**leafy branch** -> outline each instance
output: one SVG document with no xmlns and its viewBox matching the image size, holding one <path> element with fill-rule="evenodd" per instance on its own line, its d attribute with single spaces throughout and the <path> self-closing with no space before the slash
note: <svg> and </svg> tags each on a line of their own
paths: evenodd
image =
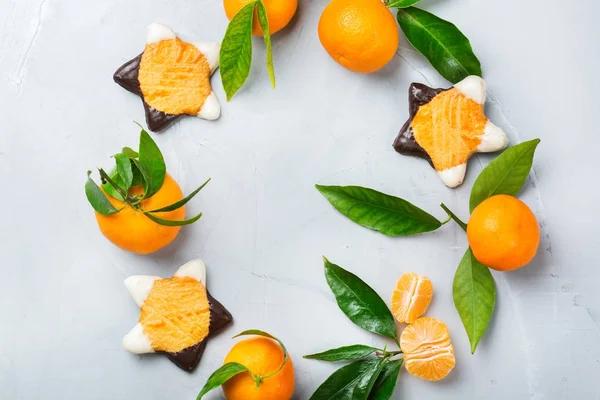
<svg viewBox="0 0 600 400">
<path fill-rule="evenodd" d="M 128 147 L 123 147 L 122 152 L 113 156 L 116 163 L 115 169 L 110 175 L 103 168 L 97 168 L 103 185 L 98 186 L 91 177 L 91 171 L 88 171 L 88 178 L 85 185 L 85 191 L 87 199 L 96 212 L 102 215 L 108 216 L 116 214 L 125 208 L 129 207 L 145 216 L 159 225 L 168 226 L 179 226 L 191 224 L 199 219 L 203 215 L 201 213 L 187 220 L 172 220 L 163 218 L 156 214 L 176 210 L 182 207 L 204 188 L 210 179 L 206 181 L 198 188 L 185 198 L 174 203 L 157 209 L 147 210 L 143 208 L 144 200 L 153 196 L 161 189 L 166 175 L 166 165 L 161 151 L 147 132 L 142 128 L 140 134 L 139 150 L 135 151 Z M 143 193 L 134 193 L 134 188 L 143 187 Z"/>
</svg>

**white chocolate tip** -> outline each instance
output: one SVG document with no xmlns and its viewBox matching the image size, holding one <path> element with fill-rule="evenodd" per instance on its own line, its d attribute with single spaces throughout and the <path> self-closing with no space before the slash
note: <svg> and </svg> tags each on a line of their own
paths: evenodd
<svg viewBox="0 0 600 400">
<path fill-rule="evenodd" d="M 148 296 L 151 290 L 154 283 L 157 279 L 162 279 L 159 277 L 153 276 L 139 275 L 135 275 L 127 278 L 124 282 L 125 285 L 137 305 L 141 307 Z"/>
<path fill-rule="evenodd" d="M 142 325 L 138 322 L 134 327 L 123 339 L 123 345 L 126 350 L 132 353 L 137 354 L 153 353 L 154 351 L 148 338 L 144 334 Z"/>
<path fill-rule="evenodd" d="M 205 100 L 200 111 L 197 116 L 200 118 L 208 120 L 215 120 L 219 118 L 221 109 L 220 104 L 214 92 L 211 91 L 209 95 Z"/>
<path fill-rule="evenodd" d="M 181 266 L 174 275 L 180 277 L 190 277 L 195 279 L 200 282 L 206 287 L 206 269 L 205 265 L 202 260 L 192 260 Z"/>
<path fill-rule="evenodd" d="M 477 152 L 492 152 L 497 151 L 503 149 L 507 147 L 509 141 L 507 136 L 505 132 L 500 128 L 488 120 L 488 121 L 484 129 L 484 134 L 480 136 L 481 142 L 477 148 Z"/>
<path fill-rule="evenodd" d="M 485 81 L 479 76 L 472 75 L 467 77 L 453 86 L 460 91 L 464 95 L 470 98 L 474 101 L 480 104 L 484 104 L 486 99 L 486 88 Z"/>
<path fill-rule="evenodd" d="M 214 42 L 203 42 L 197 41 L 192 43 L 206 58 L 211 70 L 211 74 L 217 69 L 219 65 L 220 43 Z"/>
<path fill-rule="evenodd" d="M 454 188 L 462 184 L 466 173 L 467 163 L 461 164 L 438 172 L 439 176 L 446 186 L 450 188 Z"/>
<path fill-rule="evenodd" d="M 147 35 L 146 42 L 148 44 L 156 43 L 164 40 L 175 39 L 176 35 L 174 31 L 167 26 L 159 23 L 151 23 L 148 27 L 147 31 Z"/>
</svg>

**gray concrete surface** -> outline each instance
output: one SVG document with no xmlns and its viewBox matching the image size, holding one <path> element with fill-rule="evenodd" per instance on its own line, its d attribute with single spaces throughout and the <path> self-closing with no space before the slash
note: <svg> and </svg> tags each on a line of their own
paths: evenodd
<svg viewBox="0 0 600 400">
<path fill-rule="evenodd" d="M 217 72 L 212 81 L 223 108 L 222 118 L 216 122 L 187 118 L 155 138 L 164 152 L 170 172 L 188 193 L 208 176 L 214 179 L 188 210 L 205 212 L 200 223 L 184 229 L 174 244 L 154 255 L 143 257 L 121 252 L 101 236 L 83 190 L 86 170 L 109 163 L 109 157 L 123 145 L 137 145 L 138 130 L 132 121 L 143 121 L 141 101 L 112 82 L 113 70 L 143 49 L 145 26 L 154 20 L 170 25 L 186 39 L 221 40 L 227 23 L 220 0 L 154 1 L 0 0 L 0 211 L 0 398 L 4 400 L 68 399 L 194 399 L 209 373 L 220 365 L 235 333 L 248 328 L 262 328 L 282 338 L 292 354 L 297 376 L 295 399 L 307 399 L 335 366 L 300 358 L 304 354 L 351 343 L 382 344 L 380 339 L 353 326 L 337 308 L 323 277 L 321 254 L 360 275 L 388 299 L 397 277 L 407 269 L 431 276 L 437 291 L 428 315 L 447 321 L 456 350 L 457 368 L 447 380 L 436 384 L 418 380 L 403 372 L 394 399 L 600 399 L 600 299 L 598 181 L 600 54 L 599 1 L 583 0 L 571 3 L 555 0 L 424 0 L 422 6 L 456 23 L 469 36 L 482 62 L 489 89 L 488 114 L 508 132 L 512 143 L 537 137 L 542 139 L 531 176 L 522 195 L 538 216 L 544 237 L 534 264 L 515 273 L 497 274 L 498 307 L 490 329 L 474 357 L 451 299 L 452 276 L 466 246 L 466 237 L 451 223 L 434 234 L 392 240 L 354 225 L 336 213 L 313 188 L 314 183 L 364 185 L 404 197 L 442 218 L 441 200 L 467 218 L 469 188 L 489 156 L 472 158 L 465 184 L 457 190 L 446 189 L 426 162 L 397 155 L 390 145 L 407 115 L 407 86 L 414 81 L 448 85 L 403 39 L 397 57 L 381 72 L 367 76 L 350 73 L 333 62 L 322 49 L 315 29 L 326 0 L 302 0 L 293 25 L 273 38 L 278 89 L 271 90 L 263 63 L 264 45 L 255 40 L 254 62 L 248 84 L 227 104 Z M 210 343 L 199 368 L 190 375 L 179 370 L 164 357 L 130 355 L 122 349 L 121 339 L 138 318 L 138 309 L 123 286 L 123 278 L 133 274 L 171 275 L 184 261 L 200 256 L 208 266 L 209 289 L 233 312 L 236 324 Z M 208 398 L 223 398 L 217 391 Z"/>
</svg>

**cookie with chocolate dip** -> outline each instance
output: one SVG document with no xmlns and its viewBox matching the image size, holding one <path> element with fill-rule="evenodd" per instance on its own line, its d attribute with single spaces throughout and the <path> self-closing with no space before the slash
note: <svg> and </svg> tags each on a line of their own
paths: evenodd
<svg viewBox="0 0 600 400">
<path fill-rule="evenodd" d="M 122 339 L 125 349 L 135 354 L 162 353 L 183 370 L 192 371 L 198 364 L 204 351 L 208 339 L 220 332 L 232 323 L 232 315 L 206 290 L 206 269 L 203 261 L 195 260 L 185 264 L 170 278 L 162 278 L 155 276 L 138 275 L 127 278 L 124 283 L 131 295 L 140 308 L 140 317 L 138 322 L 130 332 Z"/>
<path fill-rule="evenodd" d="M 484 80 L 477 76 L 469 76 L 449 89 L 436 89 L 414 82 L 409 89 L 409 120 L 404 124 L 393 144 L 395 150 L 402 154 L 425 158 L 436 171 L 446 186 L 453 188 L 462 184 L 466 173 L 468 159 L 476 152 L 494 152 L 507 147 L 508 139 L 504 131 L 495 125 L 485 116 L 484 105 L 486 98 L 486 89 Z"/>
<path fill-rule="evenodd" d="M 220 105 L 211 87 L 210 78 L 218 66 L 220 47 L 219 43 L 203 42 L 184 42 L 167 26 L 153 22 L 148 28 L 146 43 L 143 53 L 124 64 L 114 73 L 114 81 L 127 90 L 140 96 L 143 100 L 148 128 L 152 131 L 160 131 L 179 118 L 188 115 L 210 120 L 217 119 L 220 115 Z"/>
</svg>

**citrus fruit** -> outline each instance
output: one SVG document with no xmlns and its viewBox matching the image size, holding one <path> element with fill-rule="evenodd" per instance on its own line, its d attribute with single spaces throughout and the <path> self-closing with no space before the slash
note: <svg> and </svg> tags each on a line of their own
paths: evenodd
<svg viewBox="0 0 600 400">
<path fill-rule="evenodd" d="M 284 28 L 291 20 L 297 10 L 298 2 L 297 0 L 263 0 L 267 14 L 270 34 L 273 34 Z M 255 0 L 223 0 L 225 12 L 229 20 L 231 20 L 239 10 L 249 3 Z M 255 10 L 254 14 L 253 29 L 252 33 L 256 36 L 262 36 L 263 32 L 258 20 L 257 11 Z"/>
<path fill-rule="evenodd" d="M 326 7 L 321 15 L 318 27 L 318 32 L 321 43 L 325 49 L 334 60 L 349 70 L 364 73 L 374 72 L 385 66 L 394 56 L 399 44 L 399 32 L 398 25 L 391 12 L 381 0 L 332 0 Z"/>
<path fill-rule="evenodd" d="M 400 339 L 400 345 L 404 355 L 404 363 L 408 372 L 414 376 L 423 379 L 431 381 L 437 381 L 446 377 L 455 366 L 455 362 L 454 349 L 451 343 L 447 326 L 441 321 L 427 317 L 423 317 L 418 319 L 403 330 Z"/>
<path fill-rule="evenodd" d="M 274 375 L 264 379 L 258 386 L 250 374 L 246 372 L 241 373 L 228 380 L 223 386 L 225 397 L 229 400 L 289 400 L 294 393 L 294 369 L 289 356 L 282 369 Z M 266 376 L 275 372 L 282 364 L 284 355 L 282 349 L 278 343 L 266 337 L 254 337 L 237 342 L 226 357 L 223 363 L 235 362 L 247 367 L 254 376 Z"/>
<path fill-rule="evenodd" d="M 180 227 L 162 226 L 152 221 L 141 212 L 127 205 L 118 213 L 107 216 L 95 213 L 99 227 L 104 236 L 114 244 L 122 249 L 139 254 L 148 254 L 158 250 L 172 242 L 178 234 Z M 166 174 L 163 185 L 154 195 L 140 203 L 142 209 L 149 211 L 169 205 L 183 199 L 183 194 L 179 186 L 170 175 Z M 181 220 L 185 218 L 185 206 L 173 211 L 154 214 L 162 219 Z M 106 196 L 116 209 L 121 209 L 124 203 L 110 196 Z M 143 194 L 143 189 L 141 185 L 130 189 L 130 194 Z"/>
<path fill-rule="evenodd" d="M 417 274 L 412 272 L 402 274 L 398 280 L 392 296 L 392 312 L 399 323 L 411 323 L 425 313 L 433 297 L 433 285 L 429 278 Z"/>
<path fill-rule="evenodd" d="M 485 200 L 474 209 L 467 226 L 467 235 L 470 246 L 476 259 L 484 265 L 499 271 L 509 271 L 525 266 L 535 257 L 540 241 L 540 232 L 537 220 L 529 207 L 522 201 L 512 196 L 506 195 L 495 195 Z"/>
</svg>

